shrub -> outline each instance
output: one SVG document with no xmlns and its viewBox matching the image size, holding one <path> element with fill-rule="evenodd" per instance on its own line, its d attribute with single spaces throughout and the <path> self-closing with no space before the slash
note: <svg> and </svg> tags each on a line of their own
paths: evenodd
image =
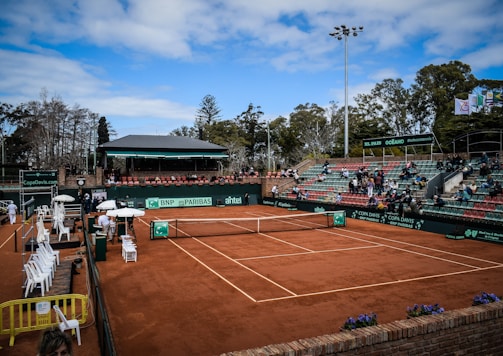
<svg viewBox="0 0 503 356">
<path fill-rule="evenodd" d="M 407 307 L 407 318 L 418 317 L 418 316 L 427 315 L 434 315 L 442 313 L 446 310 L 438 305 L 440 304 L 436 303 L 438 304 L 430 305 L 420 305 L 416 304 L 412 307 Z"/>
<path fill-rule="evenodd" d="M 377 316 L 374 312 L 369 314 L 360 314 L 356 319 L 352 317 L 349 317 L 346 321 L 342 327 L 343 330 L 353 330 L 353 329 L 365 327 L 370 326 L 377 325 Z"/>
</svg>

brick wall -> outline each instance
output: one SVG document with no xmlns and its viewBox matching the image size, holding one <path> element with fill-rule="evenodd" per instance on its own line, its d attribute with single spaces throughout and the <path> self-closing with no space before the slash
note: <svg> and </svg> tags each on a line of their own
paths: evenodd
<svg viewBox="0 0 503 356">
<path fill-rule="evenodd" d="M 254 349 L 226 353 L 221 356 L 264 356 L 268 355 L 291 356 L 372 355 L 370 356 L 384 355 L 503 355 L 503 302 L 498 302 L 445 312 L 439 315 L 423 316 L 380 325 L 311 338 L 298 340 L 289 343 L 270 345 Z"/>
</svg>

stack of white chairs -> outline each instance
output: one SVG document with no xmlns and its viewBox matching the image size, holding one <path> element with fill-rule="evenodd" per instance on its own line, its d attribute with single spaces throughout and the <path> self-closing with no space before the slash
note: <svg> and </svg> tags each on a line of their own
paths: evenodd
<svg viewBox="0 0 503 356">
<path fill-rule="evenodd" d="M 45 240 L 43 243 L 43 246 L 49 254 L 54 256 L 56 259 L 56 265 L 59 266 L 60 264 L 60 251 L 58 250 L 54 250 L 50 244 L 49 241 Z M 39 245 L 40 247 L 40 244 Z"/>
<path fill-rule="evenodd" d="M 126 263 L 130 261 L 138 262 L 137 261 L 137 251 L 136 246 L 131 239 L 132 238 L 124 238 L 123 236 L 122 241 L 122 256 Z"/>
<path fill-rule="evenodd" d="M 59 264 L 59 251 L 54 251 L 48 242 L 44 241 L 39 244 L 36 252 L 31 254 L 29 260 L 24 265 L 24 270 L 26 274 L 25 294 L 25 298 L 33 291 L 35 287 L 40 288 L 42 297 L 49 290 L 52 284 L 56 269 Z"/>
<path fill-rule="evenodd" d="M 38 247 L 36 251 L 36 255 L 37 255 L 42 259 L 43 259 L 45 263 L 49 265 L 49 264 L 53 266 L 54 272 L 56 269 L 58 264 L 58 260 L 56 255 L 48 251 L 46 245 L 43 243 L 39 243 Z"/>
<path fill-rule="evenodd" d="M 25 263 L 24 268 L 26 274 L 25 297 L 26 299 L 29 293 L 33 292 L 34 288 L 38 286 L 40 288 L 42 296 L 45 296 L 45 291 L 46 293 L 49 289 L 48 276 L 40 273 L 35 269 L 31 263 Z"/>
</svg>

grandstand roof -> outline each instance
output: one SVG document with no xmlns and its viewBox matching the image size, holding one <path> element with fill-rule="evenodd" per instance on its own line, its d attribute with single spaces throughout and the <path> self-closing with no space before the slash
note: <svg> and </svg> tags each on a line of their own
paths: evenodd
<svg viewBox="0 0 503 356">
<path fill-rule="evenodd" d="M 182 136 L 167 136 L 145 135 L 129 135 L 122 138 L 99 145 L 99 149 L 106 152 L 107 156 L 111 157 L 158 158 L 170 158 L 174 159 L 187 158 L 228 158 L 227 151 L 225 147 L 204 141 Z"/>
</svg>

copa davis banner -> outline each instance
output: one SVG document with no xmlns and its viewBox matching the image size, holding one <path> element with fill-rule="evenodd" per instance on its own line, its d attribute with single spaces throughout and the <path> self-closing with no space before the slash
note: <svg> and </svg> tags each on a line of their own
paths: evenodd
<svg viewBox="0 0 503 356">
<path fill-rule="evenodd" d="M 294 208 L 300 210 L 314 212 L 323 209 L 334 211 L 341 210 L 346 210 L 346 217 L 361 220 L 418 230 L 442 234 L 449 238 L 459 239 L 463 238 L 498 243 L 503 244 L 503 232 L 486 227 L 476 226 L 476 224 L 469 225 L 462 221 L 456 222 L 452 221 L 448 222 L 429 220 L 427 216 L 421 216 L 421 218 L 408 216 L 403 217 L 396 213 L 382 212 L 371 210 L 358 209 L 354 207 L 344 206 L 311 201 L 290 201 L 268 198 L 264 198 L 263 204 L 290 209 Z"/>
</svg>

